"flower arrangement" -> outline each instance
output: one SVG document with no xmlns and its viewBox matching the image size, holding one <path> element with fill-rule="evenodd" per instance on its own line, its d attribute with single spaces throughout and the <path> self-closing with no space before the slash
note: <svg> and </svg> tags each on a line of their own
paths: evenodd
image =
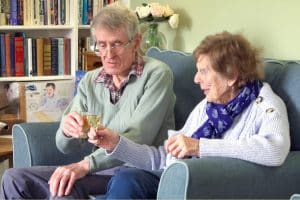
<svg viewBox="0 0 300 200">
<path fill-rule="evenodd" d="M 164 6 L 159 4 L 160 3 L 143 3 L 142 6 L 136 7 L 136 9 L 135 11 L 138 17 L 140 22 L 160 22 L 169 20 L 168 21 L 168 22 L 171 27 L 171 28 L 175 29 L 178 27 L 179 21 L 179 14 L 175 14 L 173 9 L 168 5 Z"/>
</svg>

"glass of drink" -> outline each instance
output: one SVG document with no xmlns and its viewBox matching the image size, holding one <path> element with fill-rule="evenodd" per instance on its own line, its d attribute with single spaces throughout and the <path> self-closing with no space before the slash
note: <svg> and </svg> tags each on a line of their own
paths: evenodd
<svg viewBox="0 0 300 200">
<path fill-rule="evenodd" d="M 82 112 L 80 113 L 82 117 L 84 123 L 83 124 L 83 132 L 84 134 L 80 137 L 82 138 L 86 138 L 88 137 L 87 134 L 89 131 L 91 127 L 96 128 L 94 129 L 103 128 L 102 122 L 102 118 L 101 115 L 94 114 L 86 112 Z"/>
</svg>

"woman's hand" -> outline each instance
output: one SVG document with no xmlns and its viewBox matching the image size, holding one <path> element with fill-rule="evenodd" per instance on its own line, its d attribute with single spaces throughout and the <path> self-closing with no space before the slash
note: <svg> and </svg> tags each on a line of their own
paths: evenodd
<svg viewBox="0 0 300 200">
<path fill-rule="evenodd" d="M 173 156 L 180 159 L 184 158 L 188 156 L 195 156 L 199 157 L 199 140 L 192 138 L 186 136 L 182 134 L 181 134 L 170 137 L 165 143 L 165 148 L 167 153 L 169 153 Z"/>
<path fill-rule="evenodd" d="M 69 137 L 73 137 L 78 138 L 82 137 L 85 133 L 83 133 L 83 119 L 79 113 L 75 112 L 70 112 L 64 119 L 63 125 L 62 128 L 64 134 Z"/>
<path fill-rule="evenodd" d="M 102 129 L 100 128 L 96 129 L 92 127 L 91 127 L 89 132 L 88 135 L 88 141 L 96 146 L 103 148 L 106 150 L 110 152 L 114 150 L 120 139 L 120 135 L 106 128 Z"/>
<path fill-rule="evenodd" d="M 89 161 L 87 160 L 82 160 L 82 161 L 68 165 L 59 167 L 56 169 L 48 181 L 50 192 L 53 197 L 57 196 L 62 197 L 62 196 L 69 195 L 71 191 L 76 180 L 77 180 L 87 175 L 89 171 Z"/>
</svg>

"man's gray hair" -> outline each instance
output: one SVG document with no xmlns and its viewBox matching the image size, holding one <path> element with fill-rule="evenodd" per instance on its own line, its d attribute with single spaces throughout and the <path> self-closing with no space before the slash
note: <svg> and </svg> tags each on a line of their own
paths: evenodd
<svg viewBox="0 0 300 200">
<path fill-rule="evenodd" d="M 124 26 L 127 31 L 129 40 L 132 40 L 138 32 L 139 30 L 139 26 L 138 28 L 139 22 L 136 13 L 120 3 L 116 2 L 114 3 L 106 6 L 102 8 L 92 21 L 91 28 L 91 34 L 95 42 L 95 30 L 99 28 L 104 28 L 112 30 L 116 30 Z"/>
</svg>

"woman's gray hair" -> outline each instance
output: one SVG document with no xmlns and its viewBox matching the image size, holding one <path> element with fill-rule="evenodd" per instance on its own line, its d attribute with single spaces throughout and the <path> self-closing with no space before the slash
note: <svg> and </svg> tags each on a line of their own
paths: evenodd
<svg viewBox="0 0 300 200">
<path fill-rule="evenodd" d="M 139 22 L 136 13 L 125 6 L 118 2 L 116 2 L 102 8 L 92 21 L 91 28 L 91 34 L 94 40 L 95 40 L 95 33 L 96 29 L 100 28 L 104 28 L 112 30 L 116 30 L 124 26 L 127 31 L 128 36 L 129 40 L 132 40 L 139 31 L 139 26 L 138 28 Z"/>
</svg>

